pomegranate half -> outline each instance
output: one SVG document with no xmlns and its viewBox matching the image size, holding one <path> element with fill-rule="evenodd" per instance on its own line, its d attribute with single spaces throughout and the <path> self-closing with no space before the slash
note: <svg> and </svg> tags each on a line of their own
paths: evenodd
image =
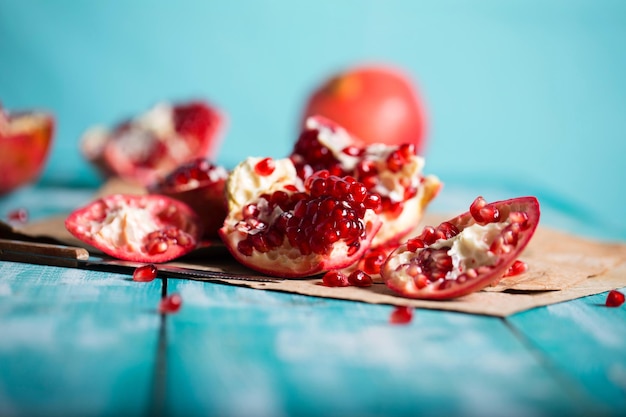
<svg viewBox="0 0 626 417">
<path fill-rule="evenodd" d="M 162 263 L 182 256 L 195 249 L 201 235 L 198 219 L 192 209 L 180 201 L 159 195 L 130 195 L 116 194 L 97 199 L 84 207 L 74 211 L 66 218 L 65 225 L 68 231 L 82 241 L 113 257 L 124 260 L 147 263 Z"/>
<path fill-rule="evenodd" d="M 393 252 L 381 267 L 381 274 L 387 286 L 401 295 L 412 298 L 429 299 L 446 299 L 460 297 L 482 289 L 500 279 L 510 268 L 531 239 L 538 224 L 540 216 L 540 207 L 536 197 L 521 197 L 488 204 L 479 196 L 472 204 L 469 211 L 435 227 L 426 226 L 420 235 L 407 241 Z"/>
<path fill-rule="evenodd" d="M 52 144 L 55 122 L 54 117 L 48 113 L 36 111 L 8 113 L 0 107 L 0 195 L 8 193 L 34 181 L 39 177 L 44 166 Z"/>
<path fill-rule="evenodd" d="M 305 127 L 294 146 L 291 156 L 301 178 L 305 178 L 313 172 L 325 169 L 338 176 L 350 175 L 365 185 L 368 190 L 381 196 L 382 208 L 380 214 L 383 224 L 372 243 L 373 247 L 397 243 L 418 225 L 427 206 L 436 196 L 443 185 L 435 175 L 424 176 L 422 172 L 425 162 L 423 157 L 417 155 L 414 144 L 391 145 L 379 144 L 365 144 L 358 138 L 351 135 L 341 126 L 321 116 L 315 116 L 307 119 Z"/>
<path fill-rule="evenodd" d="M 327 171 L 316 172 L 303 181 L 298 176 L 291 159 L 250 158 L 242 162 L 231 172 L 227 184 L 227 195 L 229 206 L 229 213 L 219 233 L 230 252 L 240 263 L 265 274 L 284 278 L 307 277 L 333 269 L 343 268 L 356 262 L 369 246 L 382 222 L 376 212 L 380 207 L 379 195 L 369 193 L 363 184 L 348 176 L 341 177 L 332 175 Z"/>
</svg>

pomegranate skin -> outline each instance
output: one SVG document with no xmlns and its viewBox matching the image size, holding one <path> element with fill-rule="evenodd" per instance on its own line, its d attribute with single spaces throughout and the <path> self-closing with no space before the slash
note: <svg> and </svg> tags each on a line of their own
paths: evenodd
<svg viewBox="0 0 626 417">
<path fill-rule="evenodd" d="M 320 115 L 330 119 L 346 128 L 349 132 L 368 144 L 381 143 L 389 145 L 415 144 L 418 154 L 423 154 L 425 148 L 427 121 L 424 105 L 415 84 L 408 75 L 399 69 L 388 65 L 364 65 L 348 69 L 332 76 L 320 86 L 316 87 L 307 101 L 303 112 L 301 124 L 305 125 L 306 119 L 310 116 Z"/>
</svg>

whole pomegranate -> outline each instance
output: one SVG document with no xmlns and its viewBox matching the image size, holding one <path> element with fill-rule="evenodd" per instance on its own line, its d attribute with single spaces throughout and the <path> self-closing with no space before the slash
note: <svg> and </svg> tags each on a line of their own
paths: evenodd
<svg viewBox="0 0 626 417">
<path fill-rule="evenodd" d="M 81 143 L 81 149 L 85 157 L 97 167 L 105 177 L 116 176 L 128 181 L 147 186 L 162 179 L 173 170 L 183 164 L 199 158 L 215 159 L 226 117 L 215 107 L 204 101 L 193 101 L 174 104 L 163 101 L 142 114 L 118 124 L 111 129 L 98 126 L 90 129 L 84 134 Z"/>
<path fill-rule="evenodd" d="M 306 103 L 302 117 L 302 125 L 306 124 L 307 117 L 321 115 L 334 121 L 367 144 L 380 143 L 390 145 L 413 144 L 418 154 L 423 154 L 426 130 L 426 118 L 423 103 L 415 85 L 408 76 L 398 69 L 387 66 L 377 65 L 355 67 L 334 75 L 314 90 Z"/>
<path fill-rule="evenodd" d="M 290 159 L 254 158 L 250 157 L 238 165 L 231 173 L 227 182 L 228 215 L 219 233 L 230 252 L 240 263 L 265 274 L 284 278 L 305 277 L 335 269 L 343 268 L 356 262 L 367 249 L 380 227 L 381 221 L 377 213 L 381 204 L 379 195 L 369 193 L 365 186 L 349 176 L 335 176 L 326 171 L 316 172 L 303 181 L 298 177 L 295 167 Z"/>
<path fill-rule="evenodd" d="M 39 111 L 17 112 L 9 113 L 0 107 L 0 195 L 8 193 L 20 187 L 33 182 L 39 177 L 46 161 L 53 139 L 55 123 L 54 118 L 51 114 Z"/>
</svg>

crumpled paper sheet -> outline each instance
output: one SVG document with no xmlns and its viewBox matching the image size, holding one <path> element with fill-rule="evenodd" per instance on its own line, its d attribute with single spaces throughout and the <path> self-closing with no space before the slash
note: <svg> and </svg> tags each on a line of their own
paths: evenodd
<svg viewBox="0 0 626 417">
<path fill-rule="evenodd" d="M 237 263 L 219 243 L 209 250 L 205 249 L 170 264 L 188 268 L 224 272 L 232 275 L 233 279 L 220 279 L 223 283 L 265 290 L 272 290 L 321 297 L 351 300 L 379 304 L 405 305 L 420 308 L 447 310 L 504 317 L 514 313 L 537 307 L 561 302 L 626 286 L 626 243 L 600 242 L 545 228 L 540 225 L 520 259 L 528 264 L 528 272 L 517 276 L 504 278 L 498 283 L 481 291 L 454 300 L 442 301 L 414 300 L 402 297 L 389 290 L 382 282 L 366 288 L 350 287 L 337 288 L 322 286 L 320 277 L 305 279 L 276 279 L 266 282 L 244 281 L 236 277 L 259 276 L 259 274 Z M 0 237 L 45 241 L 54 241 L 74 246 L 86 247 L 93 255 L 100 252 L 72 236 L 64 227 L 64 215 L 19 226 L 0 225 Z M 449 217 L 438 214 L 427 214 L 416 231 L 427 224 L 435 225 Z M 98 197 L 121 190 L 117 184 L 109 184 L 98 192 Z M 135 190 L 127 187 L 126 192 Z"/>
</svg>

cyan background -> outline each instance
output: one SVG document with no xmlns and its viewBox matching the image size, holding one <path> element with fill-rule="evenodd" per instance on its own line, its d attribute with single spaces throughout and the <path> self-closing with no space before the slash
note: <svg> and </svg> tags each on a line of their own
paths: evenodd
<svg viewBox="0 0 626 417">
<path fill-rule="evenodd" d="M 311 89 L 330 73 L 360 62 L 387 62 L 402 67 L 414 77 L 428 108 L 429 124 L 426 172 L 437 174 L 446 184 L 442 198 L 466 191 L 468 200 L 480 191 L 489 199 L 534 193 L 544 203 L 570 214 L 611 236 L 626 239 L 626 194 L 624 189 L 626 144 L 626 1 L 580 0 L 379 1 L 333 0 L 305 1 L 271 0 L 246 1 L 84 0 L 0 0 L 0 101 L 9 109 L 40 107 L 54 112 L 59 123 L 55 144 L 41 183 L 96 186 L 101 179 L 80 156 L 77 141 L 86 128 L 97 123 L 109 124 L 142 111 L 161 99 L 207 98 L 226 111 L 231 119 L 217 162 L 231 167 L 248 155 L 286 156 L 298 134 L 297 124 L 304 101 Z"/>
</svg>

